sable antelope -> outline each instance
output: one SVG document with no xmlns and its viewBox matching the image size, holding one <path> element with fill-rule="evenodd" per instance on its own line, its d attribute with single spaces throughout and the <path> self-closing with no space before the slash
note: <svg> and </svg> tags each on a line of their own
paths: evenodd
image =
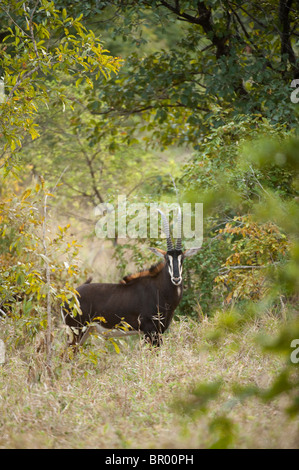
<svg viewBox="0 0 299 470">
<path fill-rule="evenodd" d="M 175 310 L 181 301 L 183 288 L 182 281 L 182 267 L 184 258 L 195 254 L 200 248 L 193 248 L 183 252 L 181 238 L 181 213 L 179 209 L 178 220 L 179 232 L 175 247 L 171 239 L 169 226 L 165 216 L 159 209 L 162 219 L 167 242 L 167 251 L 151 247 L 151 251 L 164 259 L 147 270 L 126 276 L 119 284 L 97 283 L 91 283 L 91 279 L 77 288 L 79 304 L 82 314 L 73 316 L 66 304 L 63 309 L 63 316 L 65 324 L 70 328 L 70 345 L 79 345 L 83 344 L 90 332 L 91 324 L 96 327 L 97 331 L 106 336 L 122 336 L 141 333 L 145 334 L 145 339 L 150 343 L 157 346 L 161 344 L 161 335 L 169 326 Z M 120 325 L 126 324 L 126 332 Z"/>
</svg>

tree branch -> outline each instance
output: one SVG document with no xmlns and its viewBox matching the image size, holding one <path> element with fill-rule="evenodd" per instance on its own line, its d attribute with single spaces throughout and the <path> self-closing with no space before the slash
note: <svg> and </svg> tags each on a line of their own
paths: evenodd
<svg viewBox="0 0 299 470">
<path fill-rule="evenodd" d="M 224 55 L 228 55 L 229 49 L 226 45 L 227 40 L 230 36 L 229 32 L 223 37 L 218 36 L 215 30 L 215 28 L 212 22 L 212 14 L 210 9 L 205 5 L 204 1 L 197 1 L 197 9 L 198 15 L 193 16 L 181 10 L 180 1 L 176 1 L 174 6 L 166 1 L 164 0 L 160 0 L 161 2 L 159 6 L 163 6 L 177 15 L 178 19 L 194 24 L 201 26 L 206 34 L 210 36 L 209 38 L 214 46 L 216 47 L 216 58 L 219 58 Z"/>
<path fill-rule="evenodd" d="M 292 48 L 290 37 L 291 34 L 290 29 L 290 20 L 289 15 L 293 0 L 280 0 L 279 9 L 279 20 L 281 28 L 280 34 L 281 38 L 281 62 L 285 64 L 285 56 L 287 56 L 289 61 L 293 67 L 296 65 L 296 58 L 294 52 Z M 295 68 L 298 73 L 298 67 Z"/>
<path fill-rule="evenodd" d="M 276 262 L 268 265 L 238 265 L 226 266 L 220 269 L 219 272 L 221 274 L 227 273 L 229 270 L 248 269 L 265 269 L 273 266 L 278 264 L 280 264 Z"/>
<path fill-rule="evenodd" d="M 95 195 L 96 195 L 100 203 L 104 203 L 104 200 L 99 192 L 97 187 L 97 183 L 95 174 L 94 170 L 93 165 L 92 166 L 93 161 L 89 156 L 87 152 L 86 152 L 79 136 L 78 133 L 76 133 L 76 137 L 84 155 L 89 169 L 92 180 L 92 187 L 94 191 Z"/>
<path fill-rule="evenodd" d="M 12 96 L 13 94 L 20 85 L 28 78 L 34 73 L 39 70 L 39 65 L 35 67 L 32 70 L 27 72 L 18 79 L 16 83 L 10 92 L 7 99 L 9 100 Z M 20 77 L 20 75 L 18 76 Z"/>
</svg>

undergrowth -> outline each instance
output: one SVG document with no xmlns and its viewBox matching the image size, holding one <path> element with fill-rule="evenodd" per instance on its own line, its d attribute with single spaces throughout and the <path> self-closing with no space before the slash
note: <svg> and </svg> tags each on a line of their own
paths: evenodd
<svg viewBox="0 0 299 470">
<path fill-rule="evenodd" d="M 262 316 L 250 319 L 234 327 L 225 325 L 224 317 L 219 314 L 212 318 L 203 318 L 200 323 L 189 318 L 174 322 L 164 338 L 164 344 L 159 350 L 146 348 L 141 338 L 117 339 L 118 353 L 112 343 L 106 343 L 93 336 L 72 360 L 64 358 L 63 329 L 56 327 L 53 340 L 52 377 L 47 373 L 45 348 L 42 335 L 36 336 L 34 340 L 17 345 L 14 340 L 15 321 L 8 318 L 3 323 L 1 336 L 6 338 L 6 362 L 0 366 L 0 448 L 208 448 L 212 447 L 257 448 L 298 448 L 299 438 L 298 421 L 285 413 L 292 401 L 292 394 L 282 393 L 268 401 L 247 390 L 268 390 L 286 365 L 286 356 L 265 352 L 259 338 L 275 338 L 285 321 L 272 312 Z M 298 379 L 295 368 L 293 380 Z"/>
</svg>

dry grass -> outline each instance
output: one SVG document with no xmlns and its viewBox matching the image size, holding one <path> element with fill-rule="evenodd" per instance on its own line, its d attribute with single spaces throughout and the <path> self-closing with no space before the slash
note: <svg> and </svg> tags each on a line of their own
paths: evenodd
<svg viewBox="0 0 299 470">
<path fill-rule="evenodd" d="M 278 327 L 278 319 L 270 315 L 261 321 L 248 324 L 239 332 L 228 333 L 217 347 L 211 348 L 208 338 L 218 320 L 205 320 L 201 323 L 190 321 L 174 322 L 161 349 L 157 352 L 140 345 L 139 340 L 133 338 L 117 342 L 121 350 L 118 355 L 111 344 L 105 354 L 99 340 L 92 338 L 84 351 L 72 361 L 61 360 L 58 350 L 54 356 L 54 378 L 48 378 L 44 366 L 44 352 L 36 352 L 36 345 L 14 346 L 12 335 L 7 342 L 7 362 L 0 367 L 0 448 L 205 448 L 213 444 L 214 434 L 208 431 L 211 418 L 224 413 L 235 423 L 235 438 L 231 447 L 242 448 L 293 448 L 299 445 L 298 422 L 288 420 L 283 412 L 286 397 L 266 404 L 253 397 L 242 403 L 233 398 L 230 386 L 236 381 L 246 384 L 268 385 L 282 365 L 282 359 L 269 355 L 263 355 L 253 339 L 261 329 L 274 334 Z M 206 414 L 183 415 L 175 404 L 179 400 L 188 398 L 192 389 L 200 382 L 220 380 L 224 380 L 225 388 L 221 396 L 212 402 Z M 13 325 L 8 321 L 1 335 L 13 333 Z M 59 348 L 59 334 L 55 344 Z"/>
</svg>

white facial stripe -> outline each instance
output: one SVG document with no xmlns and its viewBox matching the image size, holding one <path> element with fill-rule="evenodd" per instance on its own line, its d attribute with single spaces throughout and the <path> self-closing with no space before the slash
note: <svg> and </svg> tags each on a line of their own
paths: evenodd
<svg viewBox="0 0 299 470">
<path fill-rule="evenodd" d="M 177 261 L 178 265 L 179 278 L 177 279 L 176 277 L 174 280 L 173 265 L 173 257 L 169 255 L 168 256 L 169 260 L 169 264 L 168 269 L 172 282 L 176 285 L 177 285 L 182 282 L 182 255 L 178 255 Z"/>
</svg>

